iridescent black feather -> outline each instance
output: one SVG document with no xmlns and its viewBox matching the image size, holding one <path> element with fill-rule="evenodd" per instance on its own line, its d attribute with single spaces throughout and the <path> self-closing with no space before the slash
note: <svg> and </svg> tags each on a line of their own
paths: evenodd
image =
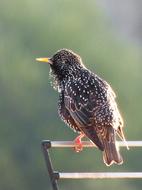
<svg viewBox="0 0 142 190">
<path fill-rule="evenodd" d="M 58 108 L 59 114 L 64 122 L 68 124 L 74 131 L 84 133 L 103 153 L 103 158 L 106 165 L 110 165 L 113 163 L 122 164 L 123 160 L 119 152 L 118 147 L 116 144 L 116 134 L 118 133 L 121 138 L 125 141 L 122 129 L 123 125 L 123 122 L 117 107 L 115 100 L 115 94 L 110 86 L 107 82 L 96 75 L 87 69 L 82 62 L 81 58 L 76 54 L 70 50 L 62 49 L 57 52 L 51 59 L 53 63 L 51 66 L 52 74 L 54 79 L 54 83 L 58 89 L 60 94 L 59 99 L 59 106 Z"/>
</svg>

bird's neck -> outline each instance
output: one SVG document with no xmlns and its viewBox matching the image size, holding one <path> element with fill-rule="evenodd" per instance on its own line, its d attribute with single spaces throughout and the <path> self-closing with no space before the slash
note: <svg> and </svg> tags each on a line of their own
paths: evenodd
<svg viewBox="0 0 142 190">
<path fill-rule="evenodd" d="M 75 69 L 67 73 L 66 73 L 65 77 L 63 77 L 61 81 L 59 78 L 58 82 L 59 88 L 64 90 L 64 88 L 67 82 L 72 81 L 70 82 L 75 81 L 79 80 L 78 79 L 83 77 L 84 75 L 82 74 L 87 72 L 88 74 L 88 69 L 81 67 L 83 68 L 77 69 L 75 71 Z"/>
<path fill-rule="evenodd" d="M 57 73 L 52 70 L 51 69 L 50 75 L 53 78 L 52 83 L 53 88 L 59 91 L 59 89 L 63 89 L 65 85 L 68 81 L 69 80 L 77 80 L 75 79 L 81 77 L 82 73 L 86 71 L 87 69 L 84 67 L 77 68 L 75 67 L 71 67 L 73 68 L 65 71 L 64 69 L 64 73 Z"/>
</svg>

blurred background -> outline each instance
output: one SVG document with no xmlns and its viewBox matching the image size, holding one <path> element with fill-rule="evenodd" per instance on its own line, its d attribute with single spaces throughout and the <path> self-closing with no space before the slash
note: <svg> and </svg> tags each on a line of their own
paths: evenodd
<svg viewBox="0 0 142 190">
<path fill-rule="evenodd" d="M 142 52 L 142 0 L 126 0 L 122 1 L 104 0 L 91 0 L 85 1 L 79 0 L 75 1 L 69 0 L 15 0 L 11 1 L 5 0 L 1 0 L 0 3 L 0 189 L 5 190 L 41 190 L 51 189 L 40 144 L 42 139 L 59 140 L 71 140 L 75 138 L 76 134 L 72 131 L 59 119 L 57 111 L 57 103 L 58 93 L 51 88 L 49 80 L 49 67 L 45 64 L 40 64 L 35 61 L 36 57 L 52 56 L 59 48 L 68 48 L 80 54 L 86 66 L 110 83 L 117 95 L 117 100 L 119 107 L 124 119 L 126 136 L 128 140 L 142 140 L 142 131 L 141 127 L 142 123 L 142 73 Z M 141 161 L 142 149 L 132 148 L 128 152 L 125 147 L 120 149 L 124 158 L 124 164 L 120 166 L 107 167 L 103 164 L 101 152 L 96 149 L 85 149 L 79 154 L 74 153 L 71 149 L 60 150 L 55 150 L 51 152 L 55 169 L 61 171 L 95 172 L 100 171 L 108 172 L 115 171 L 142 171 Z M 68 189 L 72 190 L 79 189 L 114 189 L 136 190 L 141 189 L 142 184 L 142 180 L 119 180 L 75 180 L 60 181 L 59 184 L 62 190 Z"/>
</svg>

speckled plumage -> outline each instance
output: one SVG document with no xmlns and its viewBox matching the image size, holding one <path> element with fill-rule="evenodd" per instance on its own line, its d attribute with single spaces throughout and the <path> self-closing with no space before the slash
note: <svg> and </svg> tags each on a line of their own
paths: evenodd
<svg viewBox="0 0 142 190">
<path fill-rule="evenodd" d="M 103 158 L 106 165 L 110 165 L 113 163 L 122 164 L 123 160 L 116 145 L 116 133 L 120 136 L 122 140 L 125 140 L 122 129 L 123 125 L 123 122 L 117 107 L 115 100 L 115 94 L 110 86 L 107 82 L 96 75 L 87 69 L 82 62 L 81 58 L 76 54 L 70 50 L 65 49 L 61 49 L 51 58 L 52 64 L 50 64 L 51 68 L 51 74 L 54 79 L 54 84 L 57 89 L 58 87 L 59 94 L 58 111 L 60 116 L 65 123 L 69 126 L 76 132 L 82 133 L 92 141 L 103 153 Z"/>
</svg>

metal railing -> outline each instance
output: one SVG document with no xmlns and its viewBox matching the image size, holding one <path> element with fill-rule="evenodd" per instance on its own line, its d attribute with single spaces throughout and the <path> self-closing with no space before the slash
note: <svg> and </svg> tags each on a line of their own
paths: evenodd
<svg viewBox="0 0 142 190">
<path fill-rule="evenodd" d="M 50 179 L 53 190 L 59 190 L 58 183 L 57 183 L 59 179 L 105 179 L 103 178 L 112 179 L 116 178 L 123 179 L 138 178 L 142 178 L 142 172 L 104 172 L 86 173 L 78 173 L 74 172 L 69 173 L 54 171 L 50 155 L 49 150 L 51 148 L 59 148 L 74 147 L 74 142 L 72 141 L 57 141 L 43 140 L 42 143 L 42 147 L 46 164 L 47 169 L 49 174 Z M 128 146 L 131 147 L 142 147 L 142 141 L 127 141 Z M 82 142 L 84 147 L 95 147 L 95 145 L 88 141 L 84 141 Z M 120 141 L 118 141 L 119 146 L 126 146 L 126 144 L 124 142 Z"/>
</svg>

